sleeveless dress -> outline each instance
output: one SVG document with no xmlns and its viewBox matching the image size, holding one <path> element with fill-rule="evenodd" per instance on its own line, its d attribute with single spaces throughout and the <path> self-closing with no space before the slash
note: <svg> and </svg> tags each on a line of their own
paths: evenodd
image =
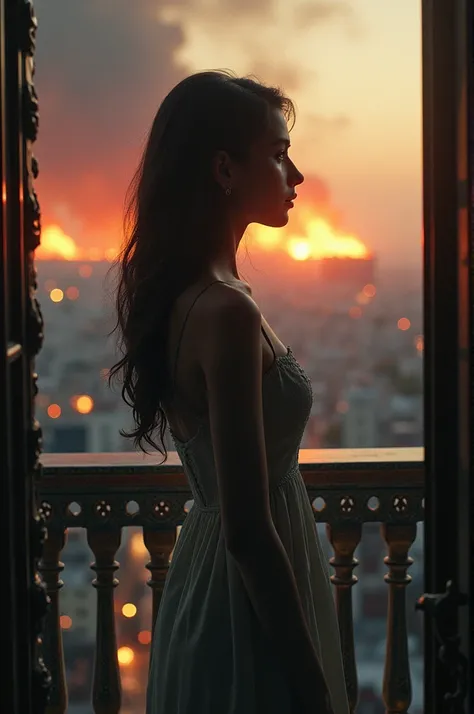
<svg viewBox="0 0 474 714">
<path fill-rule="evenodd" d="M 194 504 L 186 517 L 173 553 L 158 612 L 151 651 L 146 714 L 299 714 L 287 675 L 262 629 L 251 603 L 235 560 L 226 548 L 221 526 L 218 487 L 208 416 L 202 414 L 196 435 L 184 443 L 171 433 L 193 495 Z M 331 695 L 335 714 L 349 714 L 337 619 L 327 563 L 321 548 L 312 509 L 298 463 L 299 449 L 313 400 L 310 380 L 288 346 L 286 355 L 276 357 L 272 344 L 262 327 L 262 331 L 275 356 L 272 366 L 263 376 L 263 408 L 272 519 L 292 566 L 311 635 L 322 664 Z"/>
</svg>

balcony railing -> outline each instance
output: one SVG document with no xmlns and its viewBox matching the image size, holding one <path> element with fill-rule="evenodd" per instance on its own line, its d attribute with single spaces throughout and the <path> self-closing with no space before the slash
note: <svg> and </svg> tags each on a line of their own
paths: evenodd
<svg viewBox="0 0 474 714">
<path fill-rule="evenodd" d="M 96 560 L 90 567 L 97 573 L 93 584 L 97 591 L 96 651 L 92 699 L 94 713 L 117 714 L 122 706 L 114 608 L 115 572 L 119 566 L 115 557 L 121 541 L 121 528 L 141 525 L 145 545 L 149 553 L 150 586 L 153 596 L 153 627 L 176 538 L 176 527 L 184 522 L 191 495 L 178 455 L 170 451 L 167 465 L 158 466 L 156 457 L 132 453 L 75 454 L 44 454 L 42 458 L 44 469 L 39 495 L 49 534 L 44 546 L 40 568 L 51 602 L 44 633 L 44 658 L 52 674 L 53 684 L 48 714 L 61 714 L 67 710 L 67 692 L 59 606 L 60 574 L 63 568 L 60 557 L 65 541 L 65 533 L 70 526 L 87 529 L 87 540 Z M 406 616 L 406 587 L 412 578 L 406 573 L 413 561 L 408 553 L 417 535 L 417 523 L 424 520 L 424 456 L 422 448 L 396 449 L 300 450 L 300 466 L 316 521 L 326 523 L 328 538 L 333 550 L 331 563 L 351 714 L 355 711 L 358 698 L 358 683 L 354 641 L 352 590 L 358 579 L 353 572 L 358 563 L 354 553 L 362 537 L 362 525 L 367 522 L 380 522 L 387 549 L 385 582 L 388 588 L 387 636 L 383 683 L 383 698 L 387 712 L 403 714 L 408 711 L 412 699 Z"/>
</svg>

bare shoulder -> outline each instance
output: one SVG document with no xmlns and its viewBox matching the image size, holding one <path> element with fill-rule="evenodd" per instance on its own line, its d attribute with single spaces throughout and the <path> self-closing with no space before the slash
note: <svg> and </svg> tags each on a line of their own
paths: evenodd
<svg viewBox="0 0 474 714">
<path fill-rule="evenodd" d="M 258 345 L 260 349 L 260 339 L 261 315 L 259 308 L 250 294 L 225 284 L 215 284 L 208 292 L 200 317 L 200 330 L 201 334 L 200 345 L 200 356 L 204 368 L 206 362 L 209 368 L 215 361 L 223 358 L 226 352 L 237 354 L 251 347 L 252 334 L 258 338 Z"/>
</svg>

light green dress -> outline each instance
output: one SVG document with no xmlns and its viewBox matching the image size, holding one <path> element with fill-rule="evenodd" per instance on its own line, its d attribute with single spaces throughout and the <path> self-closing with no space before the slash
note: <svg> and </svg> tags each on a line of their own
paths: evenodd
<svg viewBox="0 0 474 714">
<path fill-rule="evenodd" d="M 202 418 L 197 434 L 187 442 L 182 442 L 172 435 L 192 491 L 194 504 L 181 529 L 165 584 L 155 629 L 150 664 L 146 714 L 296 714 L 297 710 L 286 673 L 261 627 L 252 606 L 236 563 L 226 548 L 221 528 L 218 489 L 209 424 L 207 418 Z M 349 714 L 337 620 L 327 564 L 319 542 L 314 516 L 303 479 L 298 467 L 299 448 L 312 405 L 312 393 L 310 381 L 289 347 L 287 354 L 278 357 L 263 378 L 264 415 L 271 508 L 274 524 L 291 562 L 312 638 L 321 660 L 330 690 L 335 714 Z"/>
</svg>

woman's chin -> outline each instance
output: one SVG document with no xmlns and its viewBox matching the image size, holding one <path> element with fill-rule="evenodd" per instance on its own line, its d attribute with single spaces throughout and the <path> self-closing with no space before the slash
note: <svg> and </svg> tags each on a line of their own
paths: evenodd
<svg viewBox="0 0 474 714">
<path fill-rule="evenodd" d="M 278 228 L 283 227 L 287 225 L 289 221 L 288 209 L 284 210 L 271 216 L 267 216 L 264 220 L 258 222 L 268 227 Z"/>
</svg>

